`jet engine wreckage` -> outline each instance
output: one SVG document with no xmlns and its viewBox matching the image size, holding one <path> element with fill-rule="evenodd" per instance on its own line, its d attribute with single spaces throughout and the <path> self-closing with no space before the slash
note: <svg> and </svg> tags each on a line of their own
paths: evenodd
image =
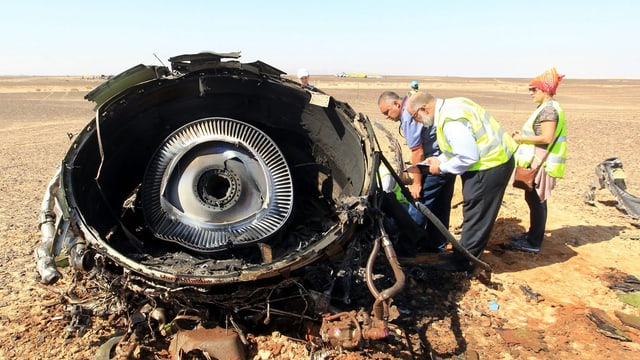
<svg viewBox="0 0 640 360">
<path fill-rule="evenodd" d="M 390 164 L 380 151 L 369 118 L 319 90 L 311 91 L 282 76 L 284 72 L 262 62 L 240 63 L 238 53 L 201 53 L 170 58 L 171 67 L 138 65 L 106 81 L 84 97 L 96 103 L 95 116 L 76 137 L 44 194 L 40 221 L 41 241 L 35 252 L 37 271 L 41 282 L 50 286 L 63 277 L 58 267 L 68 264 L 74 274 L 65 297 L 71 309 L 71 332 L 83 326 L 79 320 L 84 313 L 126 315 L 130 333 L 141 338 L 173 337 L 174 358 L 195 349 L 216 358 L 216 344 L 208 348 L 196 339 L 214 334 L 225 339 L 228 332 L 217 333 L 212 329 L 232 328 L 234 356 L 241 358 L 246 329 L 296 328 L 298 332 L 316 332 L 324 344 L 347 349 L 361 346 L 366 341 L 383 339 L 389 335 L 389 323 L 398 315 L 392 300 L 403 288 L 406 279 L 383 221 L 385 216 L 407 216 L 400 214 L 385 214 L 380 207 L 384 197 L 376 171 L 381 162 L 391 169 L 403 166 Z M 372 311 L 335 311 L 334 298 L 346 307 L 358 298 L 353 284 L 365 285 L 373 299 Z M 380 281 L 373 274 L 382 261 L 389 275 Z M 432 214 L 422 206 L 421 211 L 433 220 Z"/>
</svg>

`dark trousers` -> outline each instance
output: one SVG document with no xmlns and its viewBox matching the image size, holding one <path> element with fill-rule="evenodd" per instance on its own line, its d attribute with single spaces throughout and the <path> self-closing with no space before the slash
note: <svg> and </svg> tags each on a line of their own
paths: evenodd
<svg viewBox="0 0 640 360">
<path fill-rule="evenodd" d="M 498 214 L 509 179 L 514 169 L 513 156 L 509 161 L 499 166 L 490 169 L 478 171 L 468 171 L 461 175 L 463 198 L 463 227 L 461 239 L 461 245 L 472 254 L 477 257 L 481 255 L 489 240 L 492 229 Z"/>
<path fill-rule="evenodd" d="M 530 210 L 530 226 L 528 234 L 528 239 L 531 245 L 538 247 L 540 247 L 543 241 L 547 217 L 547 201 L 541 202 L 540 198 L 537 191 L 525 191 L 525 200 Z"/>
</svg>

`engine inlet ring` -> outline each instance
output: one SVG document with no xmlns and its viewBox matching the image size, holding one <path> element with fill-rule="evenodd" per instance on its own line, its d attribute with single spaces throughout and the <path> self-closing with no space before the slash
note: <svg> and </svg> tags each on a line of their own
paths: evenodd
<svg viewBox="0 0 640 360">
<path fill-rule="evenodd" d="M 144 216 L 155 236 L 163 240 L 172 241 L 201 252 L 213 252 L 225 250 L 230 247 L 249 244 L 268 238 L 282 227 L 291 213 L 293 202 L 293 189 L 290 171 L 282 153 L 268 135 L 252 125 L 228 118 L 204 118 L 190 123 L 173 132 L 155 153 L 148 165 L 143 182 L 142 193 Z"/>
</svg>

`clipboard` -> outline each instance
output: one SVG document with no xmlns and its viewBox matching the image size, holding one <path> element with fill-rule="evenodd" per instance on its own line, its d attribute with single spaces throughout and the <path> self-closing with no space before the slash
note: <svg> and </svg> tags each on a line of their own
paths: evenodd
<svg viewBox="0 0 640 360">
<path fill-rule="evenodd" d="M 413 169 L 423 170 L 427 170 L 428 169 L 430 165 L 428 164 L 423 163 L 419 163 L 417 164 L 411 165 L 404 169 L 403 172 L 406 172 Z"/>
</svg>

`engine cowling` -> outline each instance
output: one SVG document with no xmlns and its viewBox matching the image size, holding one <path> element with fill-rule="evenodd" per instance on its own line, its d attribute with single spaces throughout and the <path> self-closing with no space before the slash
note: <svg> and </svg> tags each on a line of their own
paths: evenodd
<svg viewBox="0 0 640 360">
<path fill-rule="evenodd" d="M 281 71 L 261 62 L 246 64 L 234 60 L 239 54 L 202 53 L 171 58 L 172 68 L 138 65 L 107 81 L 87 95 L 87 99 L 96 102 L 96 116 L 75 139 L 61 166 L 59 198 L 64 220 L 58 225 L 57 240 L 81 237 L 98 253 L 118 265 L 152 279 L 174 284 L 193 284 L 206 285 L 247 281 L 276 276 L 307 265 L 328 254 L 335 253 L 354 232 L 363 215 L 362 203 L 369 187 L 372 163 L 374 136 L 367 117 L 319 90 L 311 91 L 284 77 Z"/>
</svg>

